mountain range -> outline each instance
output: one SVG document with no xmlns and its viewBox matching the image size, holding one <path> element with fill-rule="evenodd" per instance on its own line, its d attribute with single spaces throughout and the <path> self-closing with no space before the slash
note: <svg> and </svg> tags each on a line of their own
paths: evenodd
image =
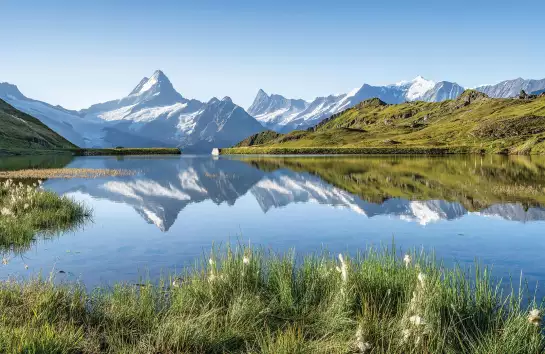
<svg viewBox="0 0 545 354">
<path fill-rule="evenodd" d="M 143 77 L 127 96 L 115 100 L 96 104 L 81 110 L 70 110 L 26 97 L 14 84 L 0 82 L 0 98 L 21 111 L 36 118 L 72 143 L 81 147 L 112 147 L 116 146 L 135 147 L 182 147 L 185 151 L 208 152 L 213 147 L 224 147 L 231 146 L 249 136 L 267 129 L 283 132 L 308 128 L 335 114 L 342 112 L 369 98 L 376 97 L 387 103 L 402 103 L 408 101 L 420 101 L 436 102 L 456 98 L 465 90 L 462 86 L 449 81 L 434 82 L 419 76 L 414 79 L 384 86 L 364 85 L 347 93 L 318 97 L 311 101 L 293 99 L 259 90 L 254 101 L 247 111 L 237 105 L 228 97 L 221 99 L 213 98 L 207 102 L 186 98 L 176 91 L 166 75 L 158 69 L 149 77 Z M 545 80 L 525 80 L 520 78 L 501 82 L 495 85 L 486 85 L 475 88 L 491 97 L 510 97 L 518 95 L 523 88 L 528 93 L 545 89 Z"/>
<path fill-rule="evenodd" d="M 377 98 L 367 99 L 350 108 L 323 120 L 309 129 L 293 131 L 288 133 L 264 132 L 246 138 L 233 148 L 223 149 L 222 154 L 289 154 L 378 153 L 408 154 L 415 153 L 488 153 L 515 154 L 545 154 L 545 96 L 530 96 L 525 99 L 514 98 L 506 99 L 490 98 L 487 94 L 474 90 L 467 90 L 455 99 L 441 102 L 414 101 L 398 104 L 389 104 Z"/>
<path fill-rule="evenodd" d="M 225 97 L 221 100 L 214 98 L 206 102 L 185 98 L 176 91 L 167 77 L 162 71 L 158 70 L 150 78 L 144 77 L 127 96 L 120 99 L 97 104 L 79 111 L 73 111 L 28 98 L 21 93 L 16 86 L 8 83 L 0 83 L 0 97 L 18 109 L 39 119 L 55 131 L 80 147 L 112 147 L 116 146 L 135 147 L 156 147 L 171 146 L 180 147 L 186 150 L 208 151 L 213 147 L 229 146 L 252 134 L 262 131 L 264 127 L 252 117 L 242 108 L 233 103 L 229 97 Z"/>
<path fill-rule="evenodd" d="M 252 105 L 248 108 L 248 112 L 269 129 L 284 133 L 294 130 L 302 130 L 313 126 L 332 115 L 346 110 L 367 99 L 378 98 L 387 104 L 396 104 L 413 101 L 438 102 L 459 97 L 466 90 L 456 83 L 447 81 L 435 82 L 419 76 L 412 80 L 399 82 L 395 84 L 383 86 L 373 86 L 366 84 L 345 94 L 318 97 L 310 102 L 299 99 L 289 99 L 277 94 L 268 95 L 260 88 Z M 476 90 L 482 92 L 493 98 L 506 98 L 518 96 L 521 90 L 531 92 L 545 89 L 545 80 L 527 80 L 519 78 L 512 80 L 506 80 L 494 85 L 485 85 L 474 88 Z"/>
</svg>

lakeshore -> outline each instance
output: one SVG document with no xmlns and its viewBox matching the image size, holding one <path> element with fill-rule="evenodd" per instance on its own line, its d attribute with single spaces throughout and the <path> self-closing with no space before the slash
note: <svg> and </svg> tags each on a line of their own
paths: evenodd
<svg viewBox="0 0 545 354">
<path fill-rule="evenodd" d="M 476 266 L 473 277 L 460 267 L 445 268 L 431 256 L 418 252 L 396 253 L 394 249 L 368 250 L 352 258 L 342 255 L 315 255 L 278 254 L 242 246 L 235 248 L 212 249 L 208 258 L 197 262 L 195 267 L 159 281 L 135 284 L 119 283 L 112 288 L 87 291 L 78 284 L 57 284 L 51 280 L 35 279 L 24 282 L 5 282 L 0 285 L 1 334 L 0 346 L 5 353 L 25 352 L 100 353 L 114 352 L 223 353 L 436 353 L 447 352 L 485 354 L 542 353 L 545 347 L 541 326 L 542 306 L 533 300 L 524 304 L 526 293 L 516 287 L 508 294 L 501 293 L 487 268 Z"/>
</svg>

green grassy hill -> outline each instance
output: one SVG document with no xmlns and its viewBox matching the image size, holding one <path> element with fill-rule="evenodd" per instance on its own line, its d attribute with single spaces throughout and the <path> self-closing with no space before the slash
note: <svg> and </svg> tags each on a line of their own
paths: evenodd
<svg viewBox="0 0 545 354">
<path fill-rule="evenodd" d="M 53 131 L 37 119 L 16 109 L 4 101 L 0 99 L 0 153 L 18 152 L 26 150 L 38 151 L 45 150 L 70 149 L 77 147 Z"/>
<path fill-rule="evenodd" d="M 376 98 L 364 101 L 352 108 L 332 116 L 306 131 L 296 131 L 278 135 L 267 132 L 246 139 L 234 148 L 224 149 L 222 153 L 378 153 L 434 153 L 479 152 L 521 154 L 545 154 L 545 96 L 532 99 L 494 99 L 474 90 L 467 90 L 458 99 L 439 102 L 409 102 L 401 104 L 389 105 Z"/>
</svg>

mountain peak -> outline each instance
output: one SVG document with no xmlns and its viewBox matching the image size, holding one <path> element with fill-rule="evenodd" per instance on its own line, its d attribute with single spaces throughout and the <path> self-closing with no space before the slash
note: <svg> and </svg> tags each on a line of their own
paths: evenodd
<svg viewBox="0 0 545 354">
<path fill-rule="evenodd" d="M 411 84 L 406 94 L 406 98 L 411 101 L 416 100 L 420 98 L 427 92 L 432 89 L 436 84 L 434 81 L 428 80 L 423 77 L 419 75 L 409 83 Z"/>
<path fill-rule="evenodd" d="M 168 81 L 169 83 L 169 80 L 166 75 L 165 75 L 163 71 L 159 70 L 156 70 L 152 76 L 151 79 L 154 79 L 160 82 L 163 81 Z"/>
<path fill-rule="evenodd" d="M 20 91 L 16 85 L 8 83 L 9 82 L 0 82 L 0 97 L 8 98 L 9 95 L 13 98 L 20 99 L 24 99 L 25 97 Z"/>
<path fill-rule="evenodd" d="M 135 95 L 150 94 L 154 94 L 166 92 L 175 92 L 175 91 L 170 81 L 164 73 L 160 70 L 156 70 L 150 78 L 144 77 L 139 83 L 131 92 L 128 96 Z"/>
<path fill-rule="evenodd" d="M 149 79 L 148 77 L 144 77 L 135 88 L 131 91 L 129 95 L 131 95 L 139 93 L 142 88 L 142 87 Z"/>
<path fill-rule="evenodd" d="M 228 96 L 226 96 L 222 99 L 222 103 L 223 102 L 233 103 L 232 99 Z"/>
</svg>

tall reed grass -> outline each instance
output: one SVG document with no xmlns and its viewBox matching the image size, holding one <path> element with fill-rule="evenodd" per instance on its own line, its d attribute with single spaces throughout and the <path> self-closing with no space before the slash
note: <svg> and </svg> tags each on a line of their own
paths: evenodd
<svg viewBox="0 0 545 354">
<path fill-rule="evenodd" d="M 524 302 L 525 292 L 514 288 L 508 293 L 503 293 L 486 268 L 477 267 L 470 273 L 459 267 L 445 268 L 431 257 L 422 253 L 399 254 L 390 249 L 368 250 L 353 258 L 326 254 L 310 255 L 300 258 L 291 253 L 280 255 L 246 247 L 226 248 L 212 250 L 210 257 L 184 272 L 155 284 L 119 284 L 110 289 L 97 289 L 88 293 L 78 284 L 57 284 L 51 279 L 1 283 L 0 291 L 0 351 L 8 353 L 347 353 L 499 353 L 511 354 L 543 353 L 545 343 L 541 329 L 542 305 L 534 301 Z"/>
</svg>

